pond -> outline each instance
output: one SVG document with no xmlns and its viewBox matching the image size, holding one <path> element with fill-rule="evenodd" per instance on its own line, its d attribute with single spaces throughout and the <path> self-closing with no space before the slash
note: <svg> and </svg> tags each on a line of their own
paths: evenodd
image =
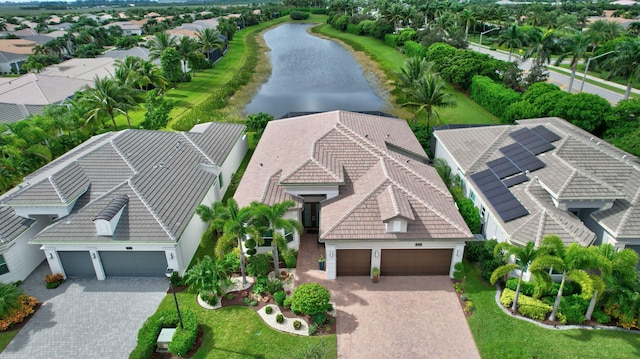
<svg viewBox="0 0 640 359">
<path fill-rule="evenodd" d="M 289 112 L 309 112 L 339 110 L 358 111 L 383 111 L 386 107 L 386 103 L 377 93 L 384 93 L 371 75 L 369 81 L 354 56 L 336 42 L 311 35 L 307 31 L 311 24 L 285 24 L 264 33 L 264 39 L 270 50 L 269 56 L 272 71 L 269 80 L 262 85 L 252 100 L 244 109 L 247 114 L 262 112 L 268 113 L 277 118 Z"/>
</svg>

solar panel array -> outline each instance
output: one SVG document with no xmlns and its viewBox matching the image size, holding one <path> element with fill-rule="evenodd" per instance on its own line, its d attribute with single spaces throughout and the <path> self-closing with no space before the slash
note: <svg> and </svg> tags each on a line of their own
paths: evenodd
<svg viewBox="0 0 640 359">
<path fill-rule="evenodd" d="M 509 187 L 528 181 L 527 172 L 536 170 L 546 166 L 536 155 L 546 152 L 555 148 L 551 143 L 562 138 L 541 125 L 531 129 L 527 128 L 522 128 L 510 133 L 510 137 L 514 139 L 515 143 L 503 147 L 498 150 L 505 156 L 486 163 L 489 169 L 471 175 L 471 177 L 495 209 L 504 222 L 510 221 L 529 214 L 527 210 L 511 192 Z"/>
</svg>

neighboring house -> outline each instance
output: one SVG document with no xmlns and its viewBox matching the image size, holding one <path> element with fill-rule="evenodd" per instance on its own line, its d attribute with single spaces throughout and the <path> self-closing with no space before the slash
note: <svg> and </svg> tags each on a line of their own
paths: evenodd
<svg viewBox="0 0 640 359">
<path fill-rule="evenodd" d="M 33 48 L 36 46 L 35 42 L 22 39 L 0 39 L 0 73 L 8 74 L 9 73 L 19 73 L 22 65 L 33 52 Z"/>
<path fill-rule="evenodd" d="M 149 59 L 149 49 L 147 48 L 137 46 L 127 50 L 121 49 L 114 49 L 106 51 L 104 54 L 98 57 L 100 58 L 106 57 L 114 59 L 123 59 L 129 56 L 133 56 L 138 57 L 146 61 L 150 60 Z M 156 58 L 153 62 L 160 66 L 160 60 Z"/>
<path fill-rule="evenodd" d="M 71 29 L 72 24 L 68 22 L 64 22 L 62 23 L 56 24 L 52 24 L 48 25 L 49 30 L 63 31 L 67 31 L 70 29 Z"/>
<path fill-rule="evenodd" d="M 127 22 L 123 21 L 119 21 L 111 23 L 107 24 L 102 27 L 109 29 L 108 28 L 113 26 L 118 27 L 123 30 L 122 31 L 124 36 L 130 36 L 134 35 L 137 36 L 141 36 L 142 34 L 142 27 L 139 25 L 135 23 L 127 21 Z"/>
<path fill-rule="evenodd" d="M 93 81 L 96 76 L 102 78 L 109 77 L 113 77 L 115 71 L 114 62 L 115 60 L 111 58 L 74 58 L 60 63 L 49 66 L 41 71 L 42 75 L 59 77 L 63 77 L 84 80 Z"/>
<path fill-rule="evenodd" d="M 23 279 L 46 258 L 52 273 L 62 273 L 68 276 L 96 277 L 101 280 L 109 276 L 163 276 L 168 266 L 183 274 L 200 243 L 200 239 L 207 226 L 195 213 L 195 207 L 221 200 L 247 150 L 247 142 L 243 124 L 207 123 L 198 125 L 189 132 L 174 132 L 139 130 L 127 130 L 96 136 L 27 177 L 23 183 L 0 198 L 0 281 L 7 282 Z"/>
<path fill-rule="evenodd" d="M 349 112 L 336 111 L 271 121 L 267 126 L 234 196 L 241 207 L 249 205 L 253 200 L 271 205 L 291 198 L 296 205 L 285 217 L 300 220 L 308 234 L 317 233 L 317 240 L 325 246 L 327 278 L 334 279 L 338 276 L 369 276 L 373 267 L 380 268 L 382 275 L 452 275 L 454 264 L 462 260 L 465 241 L 474 238 L 457 210 L 451 195 L 434 168 L 430 164 L 426 154 L 404 120 Z M 298 248 L 300 239 L 297 233 L 288 246 Z"/>
<path fill-rule="evenodd" d="M 482 235 L 521 246 L 532 240 L 538 245 L 545 235 L 558 235 L 565 244 L 576 243 L 583 245 L 609 243 L 618 248 L 631 248 L 640 253 L 640 163 L 637 158 L 595 137 L 591 134 L 559 118 L 543 118 L 517 121 L 515 125 L 505 125 L 458 129 L 434 130 L 435 156 L 445 160 L 462 180 L 468 197 L 473 200 L 483 219 Z"/>
</svg>

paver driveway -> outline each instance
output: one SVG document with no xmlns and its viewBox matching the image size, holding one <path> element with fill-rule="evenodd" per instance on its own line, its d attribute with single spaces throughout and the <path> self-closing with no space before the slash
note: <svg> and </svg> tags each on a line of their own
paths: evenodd
<svg viewBox="0 0 640 359">
<path fill-rule="evenodd" d="M 459 358 L 472 359 L 480 356 L 449 277 L 443 276 L 397 277 L 381 277 L 380 282 L 375 284 L 367 277 L 340 277 L 332 282 L 325 279 L 325 272 L 318 270 L 317 258 L 324 250 L 315 241 L 302 239 L 298 260 L 296 284 L 307 282 L 318 282 L 330 289 L 332 300 L 336 302 L 337 316 L 337 338 L 338 358 L 351 359 L 368 358 L 401 359 L 424 358 L 434 359 L 441 358 L 452 359 Z"/>
<path fill-rule="evenodd" d="M 155 312 L 168 287 L 167 278 L 109 278 L 104 281 L 92 279 L 69 279 L 58 288 L 47 291 L 44 284 L 44 275 L 49 272 L 46 263 L 37 268 L 21 286 L 26 293 L 35 297 L 44 304 L 34 315 L 0 355 L 0 358 L 42 359 L 49 358 L 128 358 L 129 354 L 135 346 L 138 331 L 146 319 Z"/>
</svg>

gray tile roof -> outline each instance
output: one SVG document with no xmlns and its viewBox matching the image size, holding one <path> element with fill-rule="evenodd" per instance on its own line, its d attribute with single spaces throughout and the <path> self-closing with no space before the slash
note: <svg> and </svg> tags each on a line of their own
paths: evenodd
<svg viewBox="0 0 640 359">
<path fill-rule="evenodd" d="M 524 126 L 531 128 L 542 125 L 562 138 L 552 143 L 555 149 L 537 156 L 546 164 L 544 168 L 533 171 L 529 174 L 530 181 L 511 187 L 511 191 L 529 212 L 529 215 L 501 224 L 514 240 L 522 242 L 548 234 L 557 234 L 567 242 L 572 241 L 588 245 L 595 237 L 591 232 L 568 214 L 563 215 L 550 201 L 538 201 L 532 193 L 548 192 L 561 200 L 615 200 L 613 208 L 595 213 L 593 217 L 619 237 L 640 237 L 640 221 L 637 216 L 640 199 L 640 161 L 634 157 L 560 118 L 542 118 L 517 121 L 517 125 L 504 125 L 487 127 L 436 131 L 437 140 L 445 145 L 468 177 L 487 168 L 486 162 L 501 157 L 500 148 L 515 142 L 508 134 Z M 485 197 L 481 194 L 488 205 L 492 208 Z"/>
<path fill-rule="evenodd" d="M 45 243 L 63 241 L 93 241 L 110 242 L 110 238 L 96 236 L 93 219 L 117 196 L 129 196 L 129 203 L 119 223 L 113 239 L 143 242 L 177 241 L 193 216 L 195 208 L 199 205 L 216 179 L 215 175 L 202 169 L 199 164 L 222 164 L 245 129 L 241 124 L 211 123 L 199 127 L 200 133 L 184 133 L 138 130 L 127 130 L 95 137 L 34 173 L 25 179 L 24 188 L 11 191 L 0 200 L 1 205 L 34 204 L 38 203 L 49 204 L 72 200 L 80 195 L 71 215 L 61 219 L 43 231 L 34 239 L 32 243 Z"/>
<path fill-rule="evenodd" d="M 0 243 L 6 243 L 12 241 L 29 228 L 35 221 L 31 219 L 27 219 L 20 217 L 16 216 L 12 208 L 8 207 L 0 207 Z"/>
<path fill-rule="evenodd" d="M 469 238 L 471 234 L 455 206 L 452 198 L 434 168 L 416 159 L 426 159 L 426 154 L 404 120 L 342 111 L 335 111 L 273 121 L 268 124 L 235 195 L 239 205 L 244 207 L 256 199 L 269 204 L 279 202 L 289 196 L 284 189 L 285 185 L 339 185 L 340 195 L 321 203 L 320 240 L 382 239 L 391 240 L 414 239 L 454 239 Z M 386 233 L 384 221 L 398 216 L 408 219 L 408 233 Z"/>
</svg>

